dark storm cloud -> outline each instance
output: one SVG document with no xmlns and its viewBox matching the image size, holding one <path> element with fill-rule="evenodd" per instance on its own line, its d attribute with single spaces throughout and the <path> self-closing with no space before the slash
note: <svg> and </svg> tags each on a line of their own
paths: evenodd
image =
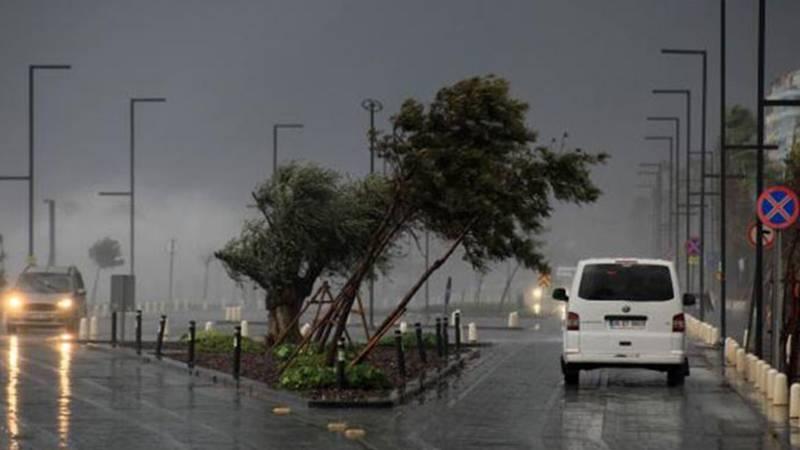
<svg viewBox="0 0 800 450">
<path fill-rule="evenodd" d="M 586 253 L 624 253 L 636 248 L 625 231 L 633 202 L 636 164 L 663 155 L 643 142 L 646 114 L 682 114 L 678 100 L 652 98 L 653 87 L 699 87 L 699 64 L 657 54 L 661 47 L 706 47 L 710 50 L 709 148 L 716 130 L 716 97 L 718 2 L 689 0 L 427 1 L 77 1 L 3 0 L 0 4 L 0 166 L 2 174 L 19 174 L 27 169 L 27 65 L 31 63 L 70 63 L 71 72 L 37 74 L 37 254 L 44 257 L 46 237 L 43 198 L 56 198 L 64 216 L 59 236 L 62 258 L 88 266 L 85 249 L 96 239 L 109 234 L 127 243 L 126 200 L 101 198 L 95 192 L 127 188 L 128 129 L 127 99 L 132 96 L 166 96 L 167 104 L 144 105 L 138 110 L 137 167 L 141 269 L 161 283 L 157 263 L 163 260 L 162 244 L 173 235 L 179 238 L 186 263 L 180 270 L 184 286 L 190 286 L 201 274 L 197 256 L 214 248 L 236 233 L 252 188 L 271 171 L 271 123 L 303 122 L 305 130 L 288 130 L 280 135 L 280 159 L 307 159 L 361 177 L 368 169 L 365 135 L 366 113 L 358 106 L 364 97 L 381 98 L 386 108 L 378 118 L 380 127 L 406 96 L 428 99 L 440 86 L 471 75 L 494 73 L 510 79 L 515 93 L 532 104 L 530 119 L 544 143 L 568 130 L 570 145 L 612 153 L 611 163 L 597 171 L 596 179 L 607 194 L 596 206 L 559 208 L 551 224 L 551 239 Z M 755 1 L 730 0 L 730 101 L 753 104 L 755 73 Z M 800 66 L 797 55 L 799 4 L 790 0 L 770 1 L 768 79 Z M 12 265 L 17 269 L 25 258 L 26 186 L 10 183 L 0 189 L 0 231 L 6 235 Z M 397 281 L 419 268 L 410 262 L 398 265 Z M 465 285 L 473 276 L 454 263 L 449 272 L 460 272 Z M 196 295 L 196 290 L 185 288 L 184 295 Z"/>
</svg>

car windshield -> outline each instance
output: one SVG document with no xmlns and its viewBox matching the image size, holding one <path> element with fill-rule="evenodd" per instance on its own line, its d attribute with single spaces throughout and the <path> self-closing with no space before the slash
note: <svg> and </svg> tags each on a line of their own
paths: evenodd
<svg viewBox="0 0 800 450">
<path fill-rule="evenodd" d="M 41 293 L 63 293 L 71 291 L 71 285 L 70 278 L 67 274 L 45 273 L 23 273 L 20 277 L 17 283 L 17 289 L 24 292 Z"/>
<path fill-rule="evenodd" d="M 665 301 L 674 298 L 672 282 L 669 268 L 665 266 L 640 264 L 627 265 L 623 264 L 592 264 L 584 267 L 579 288 L 579 297 L 588 300 L 660 301 Z"/>
</svg>

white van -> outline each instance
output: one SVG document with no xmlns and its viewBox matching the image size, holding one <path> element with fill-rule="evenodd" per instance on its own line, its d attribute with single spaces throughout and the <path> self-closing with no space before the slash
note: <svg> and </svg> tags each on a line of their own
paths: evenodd
<svg viewBox="0 0 800 450">
<path fill-rule="evenodd" d="M 553 299 L 567 302 L 567 313 L 564 321 L 562 367 L 565 385 L 578 385 L 580 370 L 612 367 L 619 368 L 642 368 L 665 371 L 669 385 L 681 385 L 689 372 L 688 362 L 685 349 L 685 320 L 682 307 L 695 304 L 694 295 L 686 294 L 681 298 L 675 269 L 670 261 L 650 259 L 605 258 L 580 261 L 568 296 L 566 289 L 553 290 Z"/>
</svg>

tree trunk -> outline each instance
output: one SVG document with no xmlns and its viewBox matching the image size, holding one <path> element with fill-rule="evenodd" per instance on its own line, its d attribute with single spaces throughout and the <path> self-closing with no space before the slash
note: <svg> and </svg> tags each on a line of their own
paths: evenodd
<svg viewBox="0 0 800 450">
<path fill-rule="evenodd" d="M 92 290 L 91 295 L 91 303 L 95 305 L 96 297 L 96 288 L 97 290 L 98 281 L 101 269 L 99 265 L 96 269 L 96 274 L 94 278 Z"/>
<path fill-rule="evenodd" d="M 301 340 L 300 327 L 299 321 L 295 320 L 297 315 L 300 313 L 307 289 L 292 287 L 281 290 L 275 299 L 271 299 L 267 293 L 266 301 L 268 312 L 268 330 L 267 343 L 270 344 L 281 335 L 286 334 L 282 342 L 292 343 L 296 343 Z"/>
</svg>

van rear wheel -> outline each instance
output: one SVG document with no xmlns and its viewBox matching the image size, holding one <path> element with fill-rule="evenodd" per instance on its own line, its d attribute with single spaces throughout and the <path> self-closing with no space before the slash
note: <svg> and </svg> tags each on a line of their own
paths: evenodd
<svg viewBox="0 0 800 450">
<path fill-rule="evenodd" d="M 572 369 L 564 369 L 564 381 L 565 385 L 570 386 L 577 386 L 579 383 L 579 371 Z"/>
<path fill-rule="evenodd" d="M 685 368 L 682 366 L 681 366 L 668 370 L 667 375 L 667 382 L 668 386 L 680 386 L 684 384 L 685 378 Z"/>
</svg>

